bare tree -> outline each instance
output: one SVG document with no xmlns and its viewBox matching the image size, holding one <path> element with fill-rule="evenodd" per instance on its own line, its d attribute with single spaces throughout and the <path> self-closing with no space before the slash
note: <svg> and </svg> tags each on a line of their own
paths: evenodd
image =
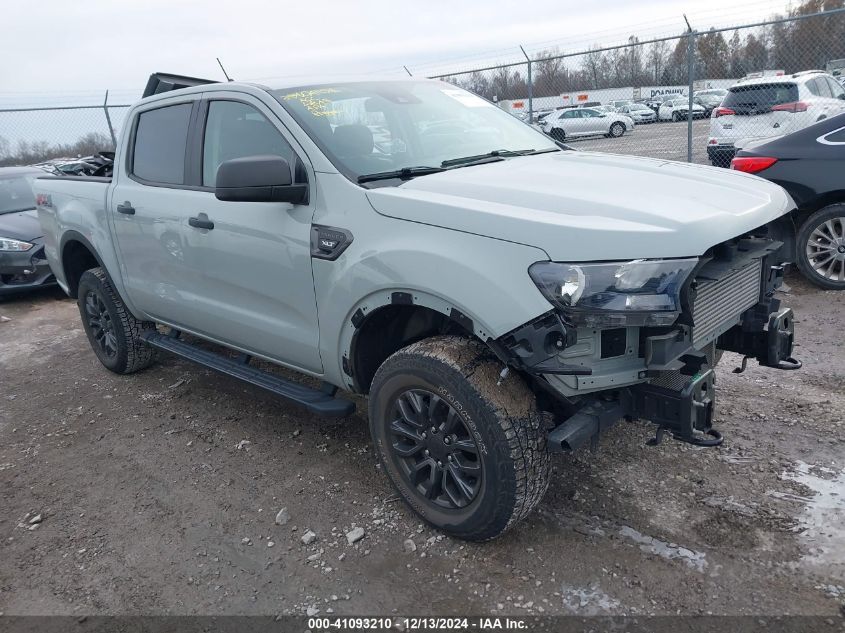
<svg viewBox="0 0 845 633">
<path fill-rule="evenodd" d="M 647 54 L 647 63 L 649 74 L 649 80 L 656 84 L 661 83 L 663 73 L 667 65 L 668 59 L 670 54 L 668 41 L 664 41 L 654 42 L 650 47 Z"/>
<path fill-rule="evenodd" d="M 552 49 L 541 52 L 533 63 L 532 77 L 535 96 L 553 96 L 569 90 L 565 65 L 563 59 L 556 56 L 560 54 L 558 49 Z"/>
</svg>

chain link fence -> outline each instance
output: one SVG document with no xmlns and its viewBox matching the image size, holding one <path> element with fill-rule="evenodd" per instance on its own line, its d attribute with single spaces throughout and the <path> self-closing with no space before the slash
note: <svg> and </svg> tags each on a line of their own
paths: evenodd
<svg viewBox="0 0 845 633">
<path fill-rule="evenodd" d="M 623 44 L 567 53 L 551 49 L 530 55 L 521 49 L 523 59 L 491 66 L 456 71 L 434 76 L 484 96 L 506 111 L 574 148 L 675 160 L 728 167 L 737 149 L 756 139 L 786 134 L 845 110 L 845 12 L 842 3 L 807 1 L 789 16 L 753 24 L 685 33 L 642 41 L 633 35 Z M 824 10 L 825 4 L 838 6 Z"/>
<path fill-rule="evenodd" d="M 807 0 L 785 17 L 745 25 L 699 31 L 690 28 L 682 34 L 644 40 L 631 36 L 625 43 L 566 53 L 553 48 L 529 54 L 520 46 L 515 59 L 474 68 L 463 68 L 436 76 L 494 101 L 499 107 L 553 137 L 580 149 L 727 166 L 737 149 L 753 139 L 771 137 L 800 129 L 818 120 L 845 111 L 845 12 L 842 0 Z M 82 156 L 113 148 L 130 106 L 108 104 L 108 92 L 102 105 L 0 109 L 0 166 L 32 164 L 51 159 Z"/>
<path fill-rule="evenodd" d="M 130 104 L 108 104 L 107 97 L 104 103 L 99 105 L 17 108 L 0 108 L 0 166 L 19 165 L 31 165 L 53 160 L 71 159 L 81 156 L 89 156 L 99 151 L 113 151 Z"/>
</svg>

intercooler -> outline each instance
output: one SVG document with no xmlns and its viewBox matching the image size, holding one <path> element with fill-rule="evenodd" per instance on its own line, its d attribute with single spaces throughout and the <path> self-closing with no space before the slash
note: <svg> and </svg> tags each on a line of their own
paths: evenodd
<svg viewBox="0 0 845 633">
<path fill-rule="evenodd" d="M 717 279 L 700 278 L 696 280 L 695 293 L 691 303 L 691 309 L 693 325 L 692 332 L 692 341 L 694 348 L 699 350 L 716 339 L 721 334 L 737 323 L 740 315 L 759 301 L 761 289 L 761 269 L 762 263 L 759 259 L 738 270 L 731 271 Z"/>
<path fill-rule="evenodd" d="M 716 339 L 723 333 L 739 322 L 740 315 L 759 301 L 761 286 L 761 260 L 756 260 L 741 269 L 731 271 L 716 279 L 711 279 L 700 277 L 696 280 L 696 291 L 691 303 L 692 322 L 692 342 L 695 349 L 705 353 L 708 366 L 714 367 L 721 354 L 716 348 Z M 650 382 L 654 385 L 680 391 L 690 382 L 691 376 L 677 370 L 664 372 Z"/>
</svg>

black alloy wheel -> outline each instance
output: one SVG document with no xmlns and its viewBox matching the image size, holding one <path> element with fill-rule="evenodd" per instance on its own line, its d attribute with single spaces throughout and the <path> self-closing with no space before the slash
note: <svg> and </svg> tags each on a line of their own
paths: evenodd
<svg viewBox="0 0 845 633">
<path fill-rule="evenodd" d="M 108 310 L 100 295 L 96 291 L 90 290 L 85 298 L 85 312 L 92 342 L 97 345 L 102 353 L 109 358 L 115 358 L 118 352 L 114 325 Z"/>
<path fill-rule="evenodd" d="M 416 388 L 404 391 L 394 400 L 389 430 L 392 448 L 396 456 L 399 467 L 408 484 L 433 503 L 446 509 L 458 509 L 466 507 L 477 497 L 483 477 L 483 469 L 478 447 L 465 423 L 449 403 L 430 391 Z"/>
</svg>

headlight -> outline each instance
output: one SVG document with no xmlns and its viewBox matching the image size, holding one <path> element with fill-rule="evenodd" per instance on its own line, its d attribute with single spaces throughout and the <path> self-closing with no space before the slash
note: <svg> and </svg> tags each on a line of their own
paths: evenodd
<svg viewBox="0 0 845 633">
<path fill-rule="evenodd" d="M 685 281 L 698 262 L 697 258 L 666 260 L 636 260 L 625 262 L 597 263 L 577 263 L 537 262 L 529 268 L 530 277 L 549 301 L 566 313 L 575 324 L 590 327 L 659 326 L 672 325 L 681 311 L 680 293 Z"/>
<path fill-rule="evenodd" d="M 0 237 L 0 251 L 22 252 L 27 251 L 33 247 L 33 244 L 26 242 L 17 240 L 10 238 Z"/>
</svg>

